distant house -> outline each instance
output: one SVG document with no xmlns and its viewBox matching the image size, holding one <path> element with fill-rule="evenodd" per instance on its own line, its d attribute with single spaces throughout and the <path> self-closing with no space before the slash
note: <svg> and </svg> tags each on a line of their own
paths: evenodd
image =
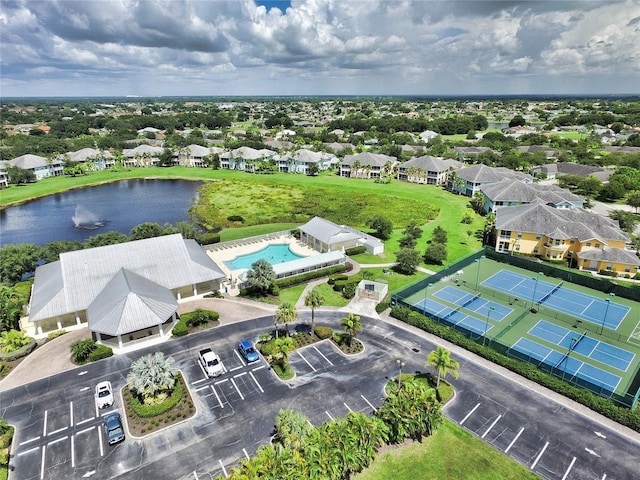
<svg viewBox="0 0 640 480">
<path fill-rule="evenodd" d="M 458 146 L 453 148 L 457 154 L 459 159 L 467 161 L 475 160 L 475 159 L 479 154 L 492 150 L 488 147 L 471 146 L 465 147 L 467 146 Z"/>
<path fill-rule="evenodd" d="M 37 267 L 29 305 L 28 329 L 35 338 L 42 338 L 52 331 L 88 327 L 96 341 L 117 349 L 143 347 L 146 340 L 160 341 L 168 339 L 177 320 L 176 310 L 181 299 L 217 291 L 225 275 L 194 240 L 186 240 L 179 234 L 175 234 L 113 245 L 62 253 L 59 260 Z"/>
<path fill-rule="evenodd" d="M 428 155 L 424 155 L 412 159 L 399 165 L 398 170 L 398 180 L 414 183 L 418 183 L 434 185 L 444 185 L 448 182 L 449 171 L 461 169 L 465 164 L 452 159 L 445 159 Z"/>
<path fill-rule="evenodd" d="M 288 153 L 278 158 L 277 162 L 279 172 L 308 174 L 309 169 L 311 165 L 316 165 L 319 171 L 324 171 L 329 169 L 338 163 L 337 157 L 333 154 L 322 152 L 316 152 L 305 149 L 300 149 L 292 153 Z"/>
<path fill-rule="evenodd" d="M 103 151 L 92 148 L 84 148 L 74 152 L 69 152 L 65 155 L 71 162 L 78 163 L 91 163 L 95 170 L 104 170 L 111 167 L 114 163 L 114 157 L 112 153 L 108 151 Z"/>
<path fill-rule="evenodd" d="M 263 161 L 273 159 L 275 162 L 276 153 L 275 151 L 264 149 L 257 150 L 250 147 L 243 146 L 231 151 L 220 154 L 221 166 L 222 169 L 238 170 L 250 172 L 254 173 L 256 164 Z"/>
<path fill-rule="evenodd" d="M 122 153 L 126 160 L 126 167 L 141 166 L 152 166 L 158 164 L 160 155 L 164 152 L 164 148 L 143 144 L 131 149 L 123 149 Z"/>
<path fill-rule="evenodd" d="M 152 127 L 145 127 L 145 128 L 137 130 L 137 134 L 140 136 L 143 136 L 147 134 L 151 134 L 155 135 L 162 132 L 162 130 Z"/>
<path fill-rule="evenodd" d="M 530 173 L 535 176 L 541 174 L 545 175 L 547 179 L 554 179 L 563 175 L 573 175 L 583 177 L 595 176 L 597 178 L 602 182 L 608 181 L 611 174 L 611 172 L 605 168 L 579 164 L 571 162 L 558 162 L 530 168 Z"/>
<path fill-rule="evenodd" d="M 380 154 L 366 152 L 353 155 L 346 155 L 340 166 L 340 176 L 354 178 L 365 178 L 363 179 L 379 178 L 386 174 L 391 174 L 397 165 L 397 161 L 396 157 Z"/>
<path fill-rule="evenodd" d="M 351 151 L 355 148 L 353 144 L 349 143 L 344 143 L 335 142 L 331 143 L 324 143 L 323 145 L 327 148 L 331 150 L 333 152 L 337 154 L 343 150 L 347 150 Z"/>
<path fill-rule="evenodd" d="M 525 183 L 520 180 L 506 179 L 499 182 L 488 184 L 480 187 L 480 191 L 484 195 L 485 201 L 483 209 L 485 213 L 491 212 L 495 213 L 498 208 L 514 206 L 531 203 L 537 200 L 541 200 L 546 204 L 558 209 L 581 208 L 584 206 L 585 198 L 578 195 L 572 194 L 569 190 L 563 189 L 555 185 L 545 185 Z"/>
<path fill-rule="evenodd" d="M 193 144 L 174 152 L 174 163 L 181 166 L 192 167 L 207 167 L 205 158 L 213 154 L 212 149 L 199 145 Z M 222 149 L 218 149 L 218 153 L 223 153 Z"/>
<path fill-rule="evenodd" d="M 36 180 L 41 180 L 48 177 L 59 176 L 63 174 L 63 162 L 58 159 L 50 160 L 41 156 L 30 154 L 26 154 L 10 160 L 7 163 L 12 166 L 17 167 L 23 170 L 27 170 L 34 173 Z"/>
<path fill-rule="evenodd" d="M 604 216 L 592 213 L 580 208 L 568 209 L 558 209 L 545 204 L 541 199 L 529 204 L 511 207 L 499 208 L 496 213 L 496 250 L 500 252 L 514 252 L 539 256 L 549 260 L 562 260 L 575 259 L 579 269 L 594 271 L 606 270 L 633 276 L 640 270 L 640 260 L 635 254 L 625 248 L 630 236 L 620 229 L 616 221 Z"/>
<path fill-rule="evenodd" d="M 436 138 L 439 134 L 433 131 L 429 130 L 425 130 L 419 134 L 419 138 L 426 143 L 430 141 L 431 139 Z"/>
<path fill-rule="evenodd" d="M 345 249 L 358 246 L 364 246 L 367 252 L 374 255 L 382 254 L 384 250 L 384 244 L 377 238 L 344 225 L 339 225 L 319 217 L 315 217 L 299 228 L 301 241 L 321 253 Z"/>
<path fill-rule="evenodd" d="M 0 162 L 0 189 L 8 188 L 9 185 L 8 176 L 4 162 Z"/>
<path fill-rule="evenodd" d="M 471 197 L 483 187 L 483 186 L 499 182 L 506 179 L 519 180 L 525 183 L 529 183 L 533 182 L 533 178 L 529 175 L 513 171 L 503 167 L 490 167 L 483 164 L 478 164 L 458 170 L 451 180 L 451 187 L 452 191 Z"/>
<path fill-rule="evenodd" d="M 532 154 L 540 152 L 544 152 L 548 160 L 549 159 L 554 158 L 557 153 L 555 149 L 551 147 L 543 145 L 531 145 L 527 146 L 520 146 L 516 147 L 519 152 L 524 153 L 528 153 Z"/>
</svg>

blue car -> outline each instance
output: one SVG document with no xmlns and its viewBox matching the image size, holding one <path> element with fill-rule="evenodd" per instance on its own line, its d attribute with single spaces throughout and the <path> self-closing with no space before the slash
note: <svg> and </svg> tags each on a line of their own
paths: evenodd
<svg viewBox="0 0 640 480">
<path fill-rule="evenodd" d="M 123 428 L 120 415 L 118 412 L 113 412 L 104 416 L 104 427 L 107 438 L 109 445 L 112 445 L 121 441 L 125 439 L 124 429 Z"/>
<path fill-rule="evenodd" d="M 243 357 L 247 363 L 251 363 L 259 360 L 259 356 L 253 345 L 250 341 L 246 340 L 242 340 L 238 345 L 238 349 Z"/>
</svg>

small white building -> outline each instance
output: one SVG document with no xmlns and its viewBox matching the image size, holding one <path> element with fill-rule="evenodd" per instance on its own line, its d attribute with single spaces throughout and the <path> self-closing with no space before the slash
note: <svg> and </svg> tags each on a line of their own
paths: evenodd
<svg viewBox="0 0 640 480">
<path fill-rule="evenodd" d="M 320 252 L 328 252 L 338 250 L 342 250 L 358 246 L 364 246 L 367 252 L 374 255 L 378 255 L 384 253 L 384 244 L 377 238 L 344 225 L 339 225 L 319 217 L 315 217 L 299 228 L 301 235 L 300 240 L 311 247 Z"/>
</svg>

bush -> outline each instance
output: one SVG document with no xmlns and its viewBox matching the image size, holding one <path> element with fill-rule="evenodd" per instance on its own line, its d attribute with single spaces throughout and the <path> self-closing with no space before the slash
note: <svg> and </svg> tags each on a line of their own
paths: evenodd
<svg viewBox="0 0 640 480">
<path fill-rule="evenodd" d="M 79 340 L 72 343 L 70 347 L 71 351 L 71 357 L 73 362 L 77 364 L 81 364 L 86 363 L 89 359 L 90 354 L 96 347 L 96 343 L 91 339 L 86 339 L 84 340 Z"/>
<path fill-rule="evenodd" d="M 217 321 L 219 318 L 219 314 L 214 311 L 199 309 L 194 310 L 194 311 L 181 315 L 181 321 L 185 323 L 187 327 L 195 327 L 206 324 L 211 321 Z"/>
<path fill-rule="evenodd" d="M 599 273 L 599 275 L 611 277 L 617 277 L 618 275 L 615 271 L 609 270 L 601 270 L 597 273 Z"/>
<path fill-rule="evenodd" d="M 30 344 L 31 339 L 26 334 L 25 332 L 13 329 L 6 331 L 2 332 L 0 336 L 0 351 L 3 353 L 12 353 L 17 351 Z"/>
<path fill-rule="evenodd" d="M 357 247 L 353 247 L 346 249 L 345 250 L 345 254 L 348 256 L 352 256 L 364 253 L 366 252 L 366 247 L 362 246 L 355 246 Z"/>
<path fill-rule="evenodd" d="M 179 337 L 184 336 L 188 334 L 188 328 L 186 324 L 183 320 L 179 320 L 176 324 L 172 330 L 172 334 L 177 337 Z"/>
<path fill-rule="evenodd" d="M 66 330 L 62 329 L 63 330 L 59 330 L 52 332 L 51 332 L 47 335 L 47 339 L 50 340 L 52 340 L 61 336 L 67 333 Z"/>
<path fill-rule="evenodd" d="M 356 292 L 357 287 L 357 283 L 352 282 L 348 282 L 344 287 L 342 291 L 342 297 L 346 299 L 350 299 L 354 297 Z"/>
<path fill-rule="evenodd" d="M 314 332 L 319 339 L 323 340 L 329 338 L 331 338 L 333 334 L 333 330 L 331 327 L 325 326 L 315 326 L 314 328 Z"/>
<path fill-rule="evenodd" d="M 206 232 L 208 233 L 203 233 L 198 236 L 197 240 L 200 245 L 206 245 L 218 243 L 220 242 L 220 234 L 211 232 Z"/>
<path fill-rule="evenodd" d="M 269 293 L 274 296 L 278 296 L 280 292 L 280 290 L 279 286 L 274 283 L 270 286 Z"/>
<path fill-rule="evenodd" d="M 113 349 L 105 345 L 98 344 L 89 354 L 89 361 L 96 361 L 113 356 Z"/>
<path fill-rule="evenodd" d="M 315 271 L 309 272 L 303 274 L 276 280 L 275 284 L 281 289 L 307 282 L 314 279 L 330 275 L 336 273 L 346 271 L 346 265 L 342 264 Z"/>
<path fill-rule="evenodd" d="M 243 222 L 244 220 L 244 218 L 242 216 L 238 215 L 232 215 L 227 217 L 227 220 L 231 222 Z"/>
<path fill-rule="evenodd" d="M 378 303 L 375 308 L 376 312 L 379 314 L 386 310 L 389 306 L 390 305 L 388 301 L 383 301 L 385 302 Z"/>
<path fill-rule="evenodd" d="M 327 281 L 328 284 L 332 285 L 337 281 L 344 280 L 348 280 L 349 277 L 345 274 L 337 274 L 329 276 L 329 277 Z"/>
<path fill-rule="evenodd" d="M 131 391 L 129 392 L 131 396 L 131 405 L 133 410 L 139 417 L 144 418 L 154 417 L 162 414 L 172 409 L 180 400 L 182 396 L 183 386 L 181 375 L 176 375 L 175 379 L 176 381 L 175 386 L 169 397 L 164 402 L 154 405 L 145 405 L 135 393 Z"/>
<path fill-rule="evenodd" d="M 258 343 L 258 347 L 262 355 L 266 357 L 271 357 L 273 354 L 275 347 L 275 339 L 274 341 L 273 339 L 266 342 Z"/>
<path fill-rule="evenodd" d="M 333 286 L 333 290 L 337 292 L 342 292 L 347 284 L 348 284 L 348 280 L 338 280 L 334 282 Z"/>
</svg>

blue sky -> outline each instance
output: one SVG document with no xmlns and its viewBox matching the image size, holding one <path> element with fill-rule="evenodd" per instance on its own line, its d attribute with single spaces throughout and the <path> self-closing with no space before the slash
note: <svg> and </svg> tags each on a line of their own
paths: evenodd
<svg viewBox="0 0 640 480">
<path fill-rule="evenodd" d="M 399 95 L 640 94 L 640 0 L 579 0 L 529 1 L 495 0 L 295 0 L 285 1 L 225 0 L 2 0 L 0 15 L 1 96 L 244 95 Z"/>
</svg>

